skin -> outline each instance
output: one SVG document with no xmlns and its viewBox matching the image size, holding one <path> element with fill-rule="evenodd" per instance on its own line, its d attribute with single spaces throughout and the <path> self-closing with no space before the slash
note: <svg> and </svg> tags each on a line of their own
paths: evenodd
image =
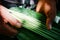
<svg viewBox="0 0 60 40">
<path fill-rule="evenodd" d="M 21 23 L 13 17 L 11 15 L 7 9 L 7 8 L 5 8 L 4 6 L 0 5 L 0 33 L 7 36 L 15 36 L 18 32 L 15 28 L 13 28 L 13 26 L 17 28 L 21 28 Z M 8 23 L 10 23 L 8 24 Z M 11 24 L 9 25 L 9 24 Z M 12 25 L 10 26 L 10 25 Z"/>
<path fill-rule="evenodd" d="M 48 30 L 50 30 L 52 26 L 52 24 L 51 26 L 52 22 L 54 19 L 56 15 L 56 1 L 54 0 L 39 0 L 39 1 L 36 8 L 36 12 L 42 12 L 43 11 L 46 16 L 46 26 Z"/>
</svg>

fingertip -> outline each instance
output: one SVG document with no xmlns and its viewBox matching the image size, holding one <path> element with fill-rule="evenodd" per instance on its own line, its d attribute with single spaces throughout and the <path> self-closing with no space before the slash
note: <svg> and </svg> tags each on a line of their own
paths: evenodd
<svg viewBox="0 0 60 40">
<path fill-rule="evenodd" d="M 17 23 L 16 26 L 17 28 L 21 28 L 22 26 L 22 24 L 21 23 Z"/>
<path fill-rule="evenodd" d="M 49 30 L 53 29 L 52 28 L 52 26 L 50 24 L 49 27 L 46 28 Z"/>
</svg>

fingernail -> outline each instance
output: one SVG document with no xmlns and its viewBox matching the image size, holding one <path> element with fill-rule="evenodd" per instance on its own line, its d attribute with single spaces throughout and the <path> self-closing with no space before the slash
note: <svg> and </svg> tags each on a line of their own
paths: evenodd
<svg viewBox="0 0 60 40">
<path fill-rule="evenodd" d="M 49 26 L 48 25 L 47 29 L 50 30 L 52 29 L 52 25 L 50 23 Z"/>
<path fill-rule="evenodd" d="M 50 29 L 52 29 L 52 25 L 50 23 Z"/>
<path fill-rule="evenodd" d="M 22 24 L 21 23 L 17 23 L 16 26 L 17 28 L 21 28 Z"/>
</svg>

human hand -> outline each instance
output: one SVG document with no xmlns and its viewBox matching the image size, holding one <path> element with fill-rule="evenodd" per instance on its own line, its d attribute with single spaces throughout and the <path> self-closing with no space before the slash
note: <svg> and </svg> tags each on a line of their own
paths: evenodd
<svg viewBox="0 0 60 40">
<path fill-rule="evenodd" d="M 8 8 L 3 7 L 5 6 L 0 5 L 0 33 L 1 33 L 8 36 L 13 36 L 17 34 L 19 32 L 14 28 L 12 27 L 20 28 L 21 27 L 21 23 L 12 16 L 11 15 L 7 9 Z M 10 27 L 8 24 L 8 23 L 12 25 Z"/>
</svg>

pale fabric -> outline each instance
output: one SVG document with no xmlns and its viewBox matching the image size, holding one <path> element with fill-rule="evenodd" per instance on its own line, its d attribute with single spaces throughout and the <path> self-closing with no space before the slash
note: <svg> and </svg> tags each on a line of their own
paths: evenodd
<svg viewBox="0 0 60 40">
<path fill-rule="evenodd" d="M 55 17 L 55 22 L 58 23 L 59 23 L 60 19 L 60 17 L 58 16 Z"/>
<path fill-rule="evenodd" d="M 17 0 L 4 0 L 11 3 L 18 3 Z"/>
<path fill-rule="evenodd" d="M 30 0 L 30 4 L 34 4 L 34 0 Z"/>
<path fill-rule="evenodd" d="M 23 5 L 25 2 L 25 0 L 22 0 Z"/>
</svg>

